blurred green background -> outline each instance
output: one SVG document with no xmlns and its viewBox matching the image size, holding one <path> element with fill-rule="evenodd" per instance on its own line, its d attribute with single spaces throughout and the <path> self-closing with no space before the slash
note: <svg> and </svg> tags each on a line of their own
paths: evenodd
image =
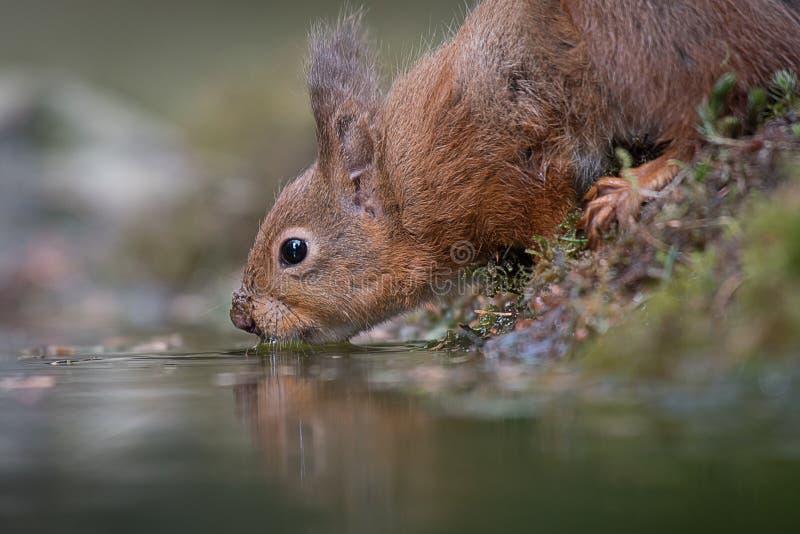
<svg viewBox="0 0 800 534">
<path fill-rule="evenodd" d="M 313 126 L 303 79 L 306 34 L 315 21 L 335 19 L 342 9 L 342 3 L 300 0 L 292 2 L 181 0 L 166 1 L 78 0 L 2 0 L 0 23 L 0 349 L 38 344 L 95 342 L 114 336 L 188 329 L 239 339 L 227 320 L 228 302 L 260 220 L 269 207 L 279 187 L 312 161 L 315 153 Z M 441 41 L 450 26 L 459 23 L 467 8 L 463 1 L 364 1 L 367 23 L 378 48 L 387 81 L 424 50 Z"/>
</svg>

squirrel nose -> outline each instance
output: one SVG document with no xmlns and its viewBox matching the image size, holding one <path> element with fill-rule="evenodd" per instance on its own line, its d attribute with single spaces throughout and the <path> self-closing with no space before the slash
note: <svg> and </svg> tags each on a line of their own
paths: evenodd
<svg viewBox="0 0 800 534">
<path fill-rule="evenodd" d="M 236 292 L 234 295 L 232 306 L 230 313 L 232 323 L 239 329 L 252 334 L 258 334 L 258 328 L 248 309 L 246 297 L 241 292 Z"/>
<path fill-rule="evenodd" d="M 255 322 L 248 314 L 244 313 L 234 307 L 231 311 L 231 319 L 236 328 L 252 334 L 257 334 L 258 332 Z"/>
</svg>

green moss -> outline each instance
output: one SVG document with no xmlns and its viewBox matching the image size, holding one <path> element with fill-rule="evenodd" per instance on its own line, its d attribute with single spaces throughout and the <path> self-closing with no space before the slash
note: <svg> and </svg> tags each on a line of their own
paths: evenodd
<svg viewBox="0 0 800 534">
<path fill-rule="evenodd" d="M 714 326 L 712 306 L 714 281 L 713 274 L 714 254 L 709 252 L 694 259 L 692 269 L 682 266 L 671 281 L 650 295 L 627 319 L 603 336 L 598 338 L 585 349 L 585 363 L 589 369 L 641 376 L 664 377 L 674 372 L 680 359 L 688 357 L 703 346 Z"/>
<path fill-rule="evenodd" d="M 772 79 L 768 90 L 771 101 L 769 107 L 773 116 L 779 117 L 800 110 L 800 87 L 797 74 L 786 70 L 782 70 L 775 73 Z"/>
<path fill-rule="evenodd" d="M 676 271 L 671 281 L 654 291 L 634 313 L 606 335 L 584 348 L 584 362 L 588 370 L 655 378 L 685 378 L 689 369 L 696 379 L 712 379 L 720 371 L 731 371 L 745 362 L 772 359 L 798 358 L 797 350 L 800 345 L 800 173 L 795 166 L 786 185 L 771 194 L 752 196 L 741 208 L 744 235 L 728 234 L 710 244 L 706 250 L 697 252 Z"/>
<path fill-rule="evenodd" d="M 428 344 L 428 349 L 449 351 L 472 350 L 480 348 L 489 340 L 514 331 L 523 322 L 533 320 L 537 314 L 530 304 L 529 297 L 534 289 L 551 281 L 559 279 L 572 269 L 579 258 L 586 256 L 586 240 L 579 235 L 578 224 L 581 212 L 574 212 L 557 229 L 552 238 L 536 237 L 531 248 L 522 253 L 510 251 L 486 265 L 471 270 L 467 275 L 472 280 L 478 280 L 478 296 L 458 304 L 472 307 L 469 313 L 453 318 L 455 326 L 448 329 L 444 337 Z"/>
<path fill-rule="evenodd" d="M 797 358 L 800 345 L 800 173 L 795 166 L 791 183 L 772 198 L 761 199 L 754 208 L 751 222 L 746 229 L 747 241 L 743 254 L 744 282 L 736 311 L 736 319 L 743 345 L 752 353 L 768 354 L 776 356 L 792 355 Z"/>
</svg>

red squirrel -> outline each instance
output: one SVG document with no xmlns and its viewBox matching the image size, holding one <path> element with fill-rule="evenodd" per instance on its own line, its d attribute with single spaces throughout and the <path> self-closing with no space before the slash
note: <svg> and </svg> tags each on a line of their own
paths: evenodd
<svg viewBox="0 0 800 534">
<path fill-rule="evenodd" d="M 534 236 L 548 236 L 585 199 L 583 224 L 591 240 L 618 220 L 623 223 L 640 210 L 640 191 L 664 188 L 678 172 L 676 161 L 690 161 L 701 140 L 696 127 L 696 108 L 721 76 L 731 72 L 737 80 L 727 100 L 727 112 L 744 114 L 749 88 L 765 84 L 780 69 L 800 70 L 800 18 L 797 0 L 484 0 L 470 13 L 454 37 L 426 55 L 383 92 L 375 62 L 356 15 L 311 33 L 308 82 L 318 145 L 318 160 L 284 189 L 261 226 L 246 265 L 241 289 L 235 293 L 230 317 L 237 327 L 266 339 L 319 343 L 340 341 L 437 296 L 442 273 L 456 273 L 467 263 L 487 258 L 501 249 L 529 246 Z M 614 147 L 646 143 L 658 152 L 655 158 L 629 171 L 628 180 L 608 175 Z"/>
</svg>

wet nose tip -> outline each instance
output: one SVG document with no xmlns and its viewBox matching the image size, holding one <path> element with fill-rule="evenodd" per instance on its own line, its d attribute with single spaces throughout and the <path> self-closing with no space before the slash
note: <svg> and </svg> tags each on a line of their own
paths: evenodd
<svg viewBox="0 0 800 534">
<path fill-rule="evenodd" d="M 252 318 L 246 315 L 241 313 L 234 309 L 231 309 L 231 319 L 234 325 L 239 329 L 249 333 L 255 333 L 255 323 Z"/>
<path fill-rule="evenodd" d="M 254 320 L 244 307 L 242 304 L 242 299 L 235 296 L 230 313 L 231 320 L 235 327 L 248 333 L 257 334 L 258 330 Z"/>
</svg>

